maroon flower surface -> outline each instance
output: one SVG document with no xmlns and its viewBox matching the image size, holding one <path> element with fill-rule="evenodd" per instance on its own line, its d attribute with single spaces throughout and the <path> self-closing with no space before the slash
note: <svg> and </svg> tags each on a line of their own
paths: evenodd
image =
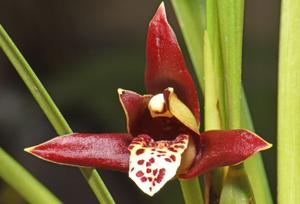
<svg viewBox="0 0 300 204">
<path fill-rule="evenodd" d="M 28 152 L 42 159 L 59 164 L 110 169 L 128 173 L 129 177 L 133 180 L 142 191 L 151 196 L 161 189 L 170 179 L 176 177 L 187 179 L 200 175 L 218 167 L 238 164 L 257 152 L 272 146 L 254 133 L 247 130 L 220 130 L 208 131 L 200 134 L 199 130 L 200 122 L 199 104 L 195 85 L 186 67 L 183 56 L 174 33 L 167 21 L 164 7 L 162 3 L 149 25 L 146 48 L 147 58 L 145 76 L 145 83 L 149 95 L 142 95 L 128 90 L 118 89 L 119 98 L 127 118 L 127 133 L 75 133 L 57 137 L 39 145 L 24 149 Z"/>
</svg>

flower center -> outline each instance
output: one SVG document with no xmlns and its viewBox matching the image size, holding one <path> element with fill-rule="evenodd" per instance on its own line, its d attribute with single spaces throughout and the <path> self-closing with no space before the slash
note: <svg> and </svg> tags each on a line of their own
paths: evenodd
<svg viewBox="0 0 300 204">
<path fill-rule="evenodd" d="M 168 110 L 167 106 L 163 93 L 159 93 L 161 94 L 154 95 L 150 100 L 148 104 L 148 108 L 152 117 L 154 118 L 157 117 L 165 117 L 172 118 L 173 116 L 169 110 Z"/>
</svg>

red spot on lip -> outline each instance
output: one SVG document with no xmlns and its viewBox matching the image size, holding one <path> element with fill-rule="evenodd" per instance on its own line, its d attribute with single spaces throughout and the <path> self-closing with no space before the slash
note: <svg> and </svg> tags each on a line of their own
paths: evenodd
<svg viewBox="0 0 300 204">
<path fill-rule="evenodd" d="M 172 147 L 170 147 L 167 149 L 173 152 L 177 152 L 177 150 Z"/>
<path fill-rule="evenodd" d="M 161 182 L 165 175 L 165 170 L 166 172 L 165 168 L 163 168 L 159 170 L 159 173 L 156 179 L 156 182 L 159 183 Z"/>
<path fill-rule="evenodd" d="M 143 165 L 144 164 L 144 160 L 140 160 L 137 162 L 139 165 Z"/>
<path fill-rule="evenodd" d="M 153 170 L 153 175 L 155 176 L 157 174 L 158 170 L 156 169 Z"/>
<path fill-rule="evenodd" d="M 170 158 L 171 159 L 174 161 L 176 161 L 176 159 L 175 155 L 171 155 Z"/>
<path fill-rule="evenodd" d="M 140 154 L 144 153 L 145 150 L 143 149 L 139 149 L 136 151 L 136 155 L 140 155 Z"/>
<path fill-rule="evenodd" d="M 176 145 L 173 147 L 178 148 L 184 148 L 184 146 L 182 145 Z"/>
<path fill-rule="evenodd" d="M 171 162 L 173 161 L 169 158 L 165 158 L 165 161 L 170 162 Z"/>
<path fill-rule="evenodd" d="M 147 178 L 146 177 L 142 177 L 141 180 L 142 182 L 146 182 L 147 180 Z"/>
<path fill-rule="evenodd" d="M 146 170 L 147 173 L 151 173 L 152 170 L 148 168 Z"/>
<path fill-rule="evenodd" d="M 156 160 L 152 157 L 153 158 L 149 159 L 149 162 L 154 163 L 155 161 Z"/>
<path fill-rule="evenodd" d="M 148 181 L 151 182 L 152 181 L 152 177 L 148 177 Z"/>
<path fill-rule="evenodd" d="M 151 166 L 151 164 L 152 163 L 148 162 L 146 164 L 147 167 Z"/>
<path fill-rule="evenodd" d="M 145 174 L 141 171 L 138 171 L 136 174 L 137 177 L 140 177 L 144 175 Z"/>
</svg>

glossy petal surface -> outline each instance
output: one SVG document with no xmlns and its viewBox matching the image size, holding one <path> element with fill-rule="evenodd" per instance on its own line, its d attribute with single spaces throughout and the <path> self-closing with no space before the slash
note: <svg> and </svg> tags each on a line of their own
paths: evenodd
<svg viewBox="0 0 300 204">
<path fill-rule="evenodd" d="M 262 150 L 269 149 L 272 145 L 268 143 L 264 140 L 255 134 L 249 131 L 240 129 L 241 130 L 229 130 L 227 131 L 223 130 L 209 131 L 205 132 L 200 135 L 200 140 L 198 146 L 199 151 L 196 157 L 192 166 L 189 171 L 182 175 L 179 176 L 182 178 L 189 178 L 200 175 L 218 167 L 237 164 L 243 161 L 252 155 Z"/>
<path fill-rule="evenodd" d="M 137 185 L 142 191 L 151 196 L 161 189 L 166 183 L 176 175 L 177 170 L 180 165 L 181 161 L 181 156 L 185 149 L 187 149 L 189 136 L 187 135 L 179 135 L 175 140 L 171 141 L 154 141 L 150 136 L 146 135 L 141 135 L 133 139 L 133 140 L 128 149 L 130 150 L 130 159 L 129 176 Z"/>
<path fill-rule="evenodd" d="M 199 105 L 197 93 L 193 80 L 186 67 L 183 56 L 175 35 L 167 20 L 164 6 L 162 3 L 149 25 L 146 49 L 146 59 L 145 82 L 148 92 L 152 94 L 157 94 L 162 92 L 166 87 L 172 87 L 175 89 L 178 96 L 190 109 L 193 113 L 197 121 L 198 125 L 200 120 Z"/>
<path fill-rule="evenodd" d="M 120 101 L 124 109 L 127 119 L 127 124 L 128 132 L 134 136 L 137 136 L 141 134 L 145 134 L 150 135 L 155 140 L 171 140 L 175 139 L 178 135 L 183 133 L 191 135 L 195 135 L 194 131 L 187 127 L 175 117 L 170 118 L 168 117 L 157 117 L 153 118 L 150 113 L 148 106 L 149 102 L 152 97 L 151 95 L 147 95 L 143 96 L 138 94 L 134 92 L 121 89 L 119 89 L 119 95 Z M 175 107 L 172 108 L 175 109 Z"/>
<path fill-rule="evenodd" d="M 127 149 L 133 138 L 130 134 L 104 134 L 82 133 L 75 133 L 71 134 L 57 137 L 39 145 L 25 149 L 25 150 L 34 155 L 42 159 L 52 162 L 66 165 L 90 167 L 102 168 L 116 170 L 124 172 L 128 171 L 129 163 L 129 153 L 128 149 Z"/>
</svg>

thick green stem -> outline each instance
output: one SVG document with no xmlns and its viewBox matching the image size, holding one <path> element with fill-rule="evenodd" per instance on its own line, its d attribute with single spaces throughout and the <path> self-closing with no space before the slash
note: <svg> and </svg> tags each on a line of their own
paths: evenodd
<svg viewBox="0 0 300 204">
<path fill-rule="evenodd" d="M 255 200 L 258 204 L 262 203 L 267 204 L 272 204 L 273 202 L 271 193 L 267 177 L 265 170 L 263 161 L 261 153 L 257 153 L 257 154 L 251 157 L 244 162 L 244 166 L 248 176 L 250 183 L 253 188 L 252 189 L 255 199 Z M 248 106 L 245 94 L 242 88 L 242 94 L 241 119 L 241 128 L 244 128 L 249 130 L 254 131 L 254 127 L 251 119 L 251 115 Z"/>
<path fill-rule="evenodd" d="M 211 51 L 213 50 L 211 44 L 217 44 L 211 41 L 207 31 L 205 31 L 204 38 L 204 65 L 205 87 L 205 110 L 205 131 L 211 130 L 222 129 L 221 115 L 220 106 L 220 99 L 223 98 L 221 93 L 222 89 L 220 89 L 221 80 L 221 76 L 219 62 L 218 60 L 213 60 L 217 58 L 216 54 L 218 53 Z M 223 179 L 225 174 L 225 168 L 220 168 L 206 174 L 204 179 L 205 185 L 205 204 L 214 203 L 218 203 L 223 183 Z"/>
<path fill-rule="evenodd" d="M 203 33 L 205 22 L 204 24 L 205 19 L 203 15 L 203 5 L 201 5 L 201 0 L 188 0 L 190 1 L 172 0 L 173 6 L 183 34 L 184 38 L 186 44 L 194 66 L 200 86 L 204 91 L 204 72 L 203 61 L 201 61 L 203 54 L 201 47 L 203 47 Z M 272 199 L 265 171 L 260 153 L 252 157 L 245 162 L 245 168 L 248 174 L 251 185 L 254 186 L 253 190 L 257 203 L 272 204 Z M 218 50 L 220 45 L 219 43 L 219 31 L 218 19 L 217 5 L 215 4 L 220 0 L 206 0 L 206 7 L 206 28 L 212 44 L 213 57 L 216 68 L 218 71 L 218 64 L 220 67 L 219 69 L 222 76 L 222 58 L 221 54 Z M 241 115 L 241 119 L 242 127 L 253 131 L 253 127 L 245 96 L 242 94 Z M 225 114 L 224 113 L 224 104 L 221 100 L 225 96 L 221 92 L 220 99 L 220 109 L 222 121 L 222 126 L 224 127 Z M 184 8 L 180 4 L 188 4 Z M 223 90 L 223 83 L 219 85 Z"/>
<path fill-rule="evenodd" d="M 40 81 L 30 66 L 11 39 L 2 26 L 0 24 L 0 46 L 9 59 L 20 76 L 49 120 L 52 125 L 59 135 L 67 134 L 72 132 L 70 127 L 53 101 Z M 95 169 L 81 168 L 81 171 L 90 186 L 100 203 L 115 203 L 112 197 Z"/>
<path fill-rule="evenodd" d="M 299 94 L 300 86 L 300 12 L 300 0 L 282 0 L 281 5 L 280 45 L 279 60 L 279 75 L 278 98 L 278 162 L 277 166 L 278 174 L 278 203 L 285 203 L 294 204 L 299 203 L 300 199 L 300 169 L 299 171 L 300 163 L 300 92 Z"/>
<path fill-rule="evenodd" d="M 241 90 L 241 75 L 242 53 L 242 43 L 244 8 L 244 0 L 219 0 L 217 4 L 219 13 L 218 13 L 220 24 L 220 34 L 223 63 L 224 78 L 225 98 L 227 128 L 231 129 L 240 128 Z"/>
<path fill-rule="evenodd" d="M 203 0 L 171 0 L 174 9 L 185 41 L 190 55 L 191 60 L 194 66 L 197 77 L 199 81 L 199 85 L 204 89 L 204 70 L 203 66 L 204 60 L 203 61 L 204 56 L 203 49 L 203 41 L 205 22 L 205 7 L 202 3 Z"/>
<path fill-rule="evenodd" d="M 180 184 L 182 191 L 185 203 L 188 204 L 201 204 L 203 203 L 203 199 L 199 182 L 197 177 L 189 180 L 180 180 Z"/>
<path fill-rule="evenodd" d="M 240 128 L 241 118 L 241 76 L 242 54 L 243 19 L 244 15 L 244 0 L 219 0 L 217 3 L 220 31 L 221 46 L 223 61 L 224 81 L 226 116 L 226 128 L 231 129 L 236 129 Z M 250 203 L 255 202 L 249 181 L 245 170 L 243 164 L 237 166 L 229 167 L 228 173 L 225 179 L 220 199 L 220 204 L 243 203 Z"/>
<path fill-rule="evenodd" d="M 214 83 L 217 89 L 218 104 L 219 114 L 220 112 L 221 125 L 220 129 L 224 129 L 225 127 L 225 103 L 224 86 L 223 61 L 221 53 L 220 36 L 219 21 L 217 9 L 217 0 L 207 0 L 206 3 L 206 29 L 210 44 L 211 50 L 211 58 L 213 64 L 211 69 L 215 70 L 214 71 L 215 76 Z M 204 53 L 206 54 L 206 50 L 204 45 Z M 205 64 L 204 70 L 205 69 L 207 69 Z"/>
<path fill-rule="evenodd" d="M 49 204 L 56 204 L 63 203 L 59 199 L 54 196 L 46 187 L 35 178 L 23 167 L 8 154 L 0 147 L 0 177 L 11 186 L 29 203 L 38 204 L 42 203 Z"/>
<path fill-rule="evenodd" d="M 201 5 L 201 0 L 171 0 L 172 4 L 179 22 L 181 28 L 185 28 L 182 30 L 184 38 L 187 43 L 186 44 L 190 53 L 191 59 L 196 68 L 195 69 L 200 84 L 204 86 L 203 63 L 203 48 L 204 14 L 204 7 L 205 6 Z M 182 191 L 186 204 L 192 203 L 199 204 L 203 203 L 202 193 L 199 182 L 197 178 L 193 179 L 184 181 L 180 181 Z M 195 21 L 199 23 L 194 23 Z"/>
</svg>

